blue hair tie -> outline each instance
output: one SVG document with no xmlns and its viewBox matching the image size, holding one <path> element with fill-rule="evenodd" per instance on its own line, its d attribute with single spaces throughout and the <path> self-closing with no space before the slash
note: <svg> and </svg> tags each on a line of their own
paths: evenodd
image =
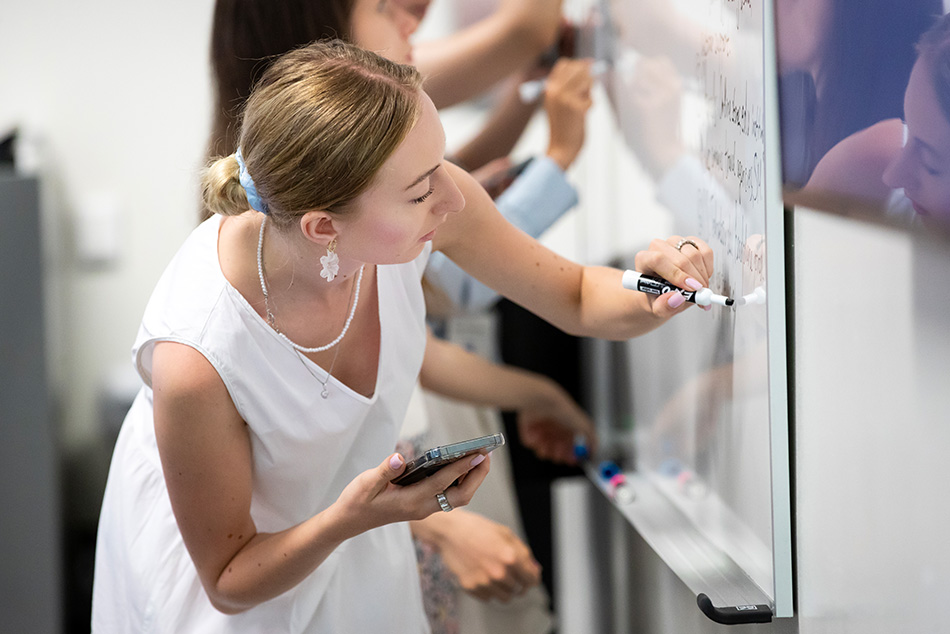
<svg viewBox="0 0 950 634">
<path fill-rule="evenodd" d="M 248 171 L 240 148 L 234 153 L 239 167 L 239 177 L 240 183 L 245 190 L 248 202 L 251 208 L 263 214 L 268 214 L 268 210 L 267 206 L 258 193 L 254 182 Z"/>
</svg>

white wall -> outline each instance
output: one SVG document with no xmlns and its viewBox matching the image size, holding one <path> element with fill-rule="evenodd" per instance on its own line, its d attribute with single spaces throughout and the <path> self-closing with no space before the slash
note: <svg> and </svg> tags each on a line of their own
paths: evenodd
<svg viewBox="0 0 950 634">
<path fill-rule="evenodd" d="M 798 566 L 798 606 L 802 634 L 851 631 L 875 634 L 898 632 L 947 632 L 950 628 L 941 605 L 950 588 L 950 549 L 945 536 L 950 518 L 950 480 L 946 476 L 946 454 L 950 439 L 946 413 L 950 405 L 950 330 L 950 299 L 938 290 L 950 265 L 950 243 L 945 236 L 908 233 L 797 207 L 794 217 L 795 464 Z M 840 284 L 841 292 L 829 289 Z"/>
<path fill-rule="evenodd" d="M 210 120 L 210 79 L 207 48 L 213 0 L 173 0 L 149 4 L 112 0 L 7 2 L 0 23 L 0 132 L 19 127 L 32 142 L 21 148 L 24 160 L 43 175 L 45 246 L 50 373 L 61 412 L 61 437 L 69 450 L 79 448 L 98 432 L 97 394 L 114 366 L 130 367 L 129 352 L 147 298 L 163 267 L 197 218 L 197 170 L 201 164 Z M 74 222 L 74 212 L 83 207 L 118 209 L 119 219 L 93 232 L 101 238 L 114 224 L 120 232 L 119 248 L 110 261 L 95 265 L 77 255 L 73 238 L 77 225 L 91 227 L 92 221 Z"/>
</svg>

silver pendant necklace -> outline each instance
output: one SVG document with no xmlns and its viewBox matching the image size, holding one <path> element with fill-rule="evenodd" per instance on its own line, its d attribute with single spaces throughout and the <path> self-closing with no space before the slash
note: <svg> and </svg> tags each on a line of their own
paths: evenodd
<svg viewBox="0 0 950 634">
<path fill-rule="evenodd" d="M 309 367 L 306 362 L 307 361 L 301 353 L 295 350 L 295 353 L 302 364 L 307 371 L 317 382 L 321 384 L 322 388 L 320 395 L 324 400 L 329 398 L 328 384 L 332 376 L 332 372 L 341 348 L 343 346 L 339 346 L 336 351 L 329 367 L 326 380 L 321 380 Z"/>
<path fill-rule="evenodd" d="M 262 253 L 264 230 L 267 219 L 265 214 L 261 224 L 257 249 L 257 262 L 259 279 L 265 302 L 265 311 L 267 320 L 269 324 L 279 336 L 292 346 L 299 359 L 305 368 L 322 386 L 321 396 L 325 399 L 329 397 L 328 384 L 332 376 L 332 371 L 340 351 L 338 347 L 329 367 L 326 380 L 322 381 L 316 376 L 306 363 L 303 354 L 321 352 L 329 349 L 340 343 L 347 332 L 353 318 L 359 299 L 360 287 L 365 265 L 361 267 L 351 295 L 351 307 L 341 333 L 330 343 L 320 347 L 310 348 L 302 346 L 291 340 L 279 330 L 269 304 L 269 296 L 263 270 Z"/>
</svg>

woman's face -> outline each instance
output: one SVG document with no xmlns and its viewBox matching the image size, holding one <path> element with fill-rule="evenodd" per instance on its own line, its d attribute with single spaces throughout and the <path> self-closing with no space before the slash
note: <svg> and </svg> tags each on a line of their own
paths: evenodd
<svg viewBox="0 0 950 634">
<path fill-rule="evenodd" d="M 918 214 L 925 216 L 937 217 L 946 222 L 950 222 L 950 122 L 939 104 L 932 80 L 929 66 L 925 59 L 919 59 L 913 68 L 905 94 L 904 109 L 907 139 L 901 151 L 884 172 L 883 180 L 890 188 L 902 188 Z"/>
<path fill-rule="evenodd" d="M 355 0 L 351 17 L 351 36 L 355 44 L 398 63 L 410 64 L 412 60 L 409 38 L 419 26 L 419 20 L 398 3 L 393 0 Z"/>
<path fill-rule="evenodd" d="M 423 108 L 419 120 L 375 176 L 369 188 L 353 201 L 348 212 L 334 221 L 338 228 L 338 255 L 358 261 L 379 264 L 404 263 L 416 258 L 449 214 L 462 210 L 465 201 L 454 181 L 444 168 L 445 135 L 435 107 L 427 95 L 420 91 Z"/>
</svg>

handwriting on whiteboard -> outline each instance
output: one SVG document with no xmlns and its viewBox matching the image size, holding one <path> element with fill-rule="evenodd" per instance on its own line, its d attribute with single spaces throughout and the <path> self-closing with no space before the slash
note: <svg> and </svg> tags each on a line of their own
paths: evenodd
<svg viewBox="0 0 950 634">
<path fill-rule="evenodd" d="M 739 27 L 754 23 L 761 8 L 751 0 L 722 0 L 711 5 L 720 8 L 720 20 L 707 20 L 701 45 L 696 52 L 696 86 L 704 102 L 705 124 L 699 127 L 696 149 L 707 175 L 697 192 L 697 208 L 700 230 L 712 247 L 719 262 L 726 264 L 721 272 L 724 284 L 741 279 L 761 279 L 764 274 L 761 254 L 753 256 L 747 245 L 750 237 L 764 232 L 765 188 L 765 147 L 764 94 L 761 78 L 745 73 L 748 58 L 762 56 L 758 46 L 749 47 L 750 40 Z"/>
</svg>

